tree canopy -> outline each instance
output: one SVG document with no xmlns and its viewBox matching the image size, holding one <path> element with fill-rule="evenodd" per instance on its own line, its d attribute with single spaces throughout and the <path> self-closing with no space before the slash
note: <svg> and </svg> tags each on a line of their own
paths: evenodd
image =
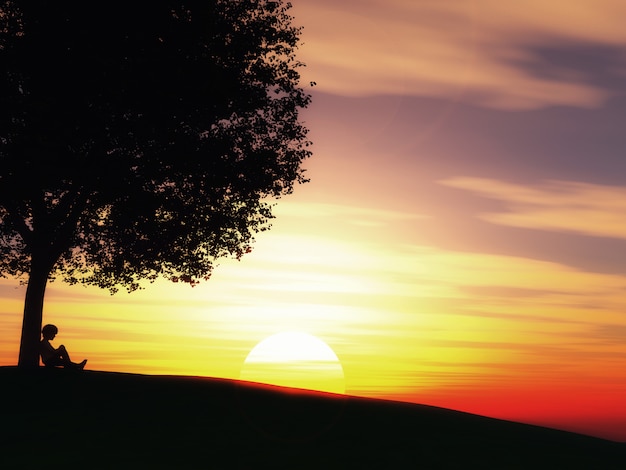
<svg viewBox="0 0 626 470">
<path fill-rule="evenodd" d="M 301 164 L 310 154 L 306 128 L 299 119 L 299 111 L 310 104 L 310 96 L 300 87 L 296 52 L 301 30 L 293 25 L 288 2 L 263 0 L 124 1 L 120 0 L 66 1 L 0 1 L 0 275 L 28 279 L 19 364 L 34 363 L 33 341 L 38 341 L 45 283 L 55 275 L 70 283 L 92 284 L 115 291 L 120 287 L 135 291 L 141 280 L 160 277 L 192 284 L 209 277 L 215 259 L 225 256 L 239 257 L 250 249 L 254 233 L 268 228 L 272 216 L 270 198 L 291 193 L 294 184 L 306 181 Z"/>
</svg>

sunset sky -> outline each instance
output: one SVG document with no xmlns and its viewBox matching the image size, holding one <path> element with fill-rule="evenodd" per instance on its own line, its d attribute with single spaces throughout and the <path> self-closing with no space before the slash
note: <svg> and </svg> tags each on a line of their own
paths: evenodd
<svg viewBox="0 0 626 470">
<path fill-rule="evenodd" d="M 97 370 L 239 378 L 248 354 L 264 339 L 282 332 L 304 332 L 325 342 L 338 357 L 348 394 L 431 404 L 496 417 L 557 427 L 626 442 L 626 57 L 626 2 L 619 0 L 523 0 L 512 2 L 489 0 L 292 0 L 294 23 L 304 27 L 299 57 L 305 64 L 302 84 L 315 81 L 312 106 L 302 114 L 314 143 L 313 156 L 306 164 L 311 181 L 277 203 L 272 230 L 258 235 L 254 250 L 240 261 L 222 260 L 209 281 L 193 288 L 159 281 L 136 293 L 110 296 L 107 291 L 52 282 L 45 297 L 44 322 L 56 324 L 60 330 L 54 344 L 65 344 L 76 359 L 89 358 L 88 368 Z M 0 280 L 0 365 L 16 365 L 25 288 L 11 278 Z"/>
</svg>

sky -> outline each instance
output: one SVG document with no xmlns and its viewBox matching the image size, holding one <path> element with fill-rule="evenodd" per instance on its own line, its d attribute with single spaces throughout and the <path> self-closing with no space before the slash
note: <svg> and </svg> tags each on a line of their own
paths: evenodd
<svg viewBox="0 0 626 470">
<path fill-rule="evenodd" d="M 311 134 L 313 157 L 305 164 L 311 181 L 277 202 L 272 230 L 259 234 L 253 251 L 240 261 L 222 260 L 209 281 L 194 288 L 159 281 L 132 295 L 52 282 L 47 291 L 43 321 L 60 327 L 55 344 L 65 344 L 76 359 L 89 358 L 88 369 L 246 379 L 264 340 L 285 332 L 310 335 L 329 347 L 343 374 L 345 393 L 441 406 L 488 416 L 550 426 L 626 442 L 626 228 L 626 15 L 626 3 L 620 0 L 541 1 L 451 0 L 292 0 L 294 23 L 304 27 L 298 56 L 305 64 L 301 83 L 315 82 L 312 105 L 301 115 Z M 16 364 L 25 288 L 11 278 L 0 280 L 0 365 Z"/>
</svg>

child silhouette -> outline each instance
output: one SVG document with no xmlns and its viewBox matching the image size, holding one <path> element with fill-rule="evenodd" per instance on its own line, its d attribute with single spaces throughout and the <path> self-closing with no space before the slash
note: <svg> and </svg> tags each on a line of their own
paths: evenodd
<svg viewBox="0 0 626 470">
<path fill-rule="evenodd" d="M 40 343 L 40 353 L 42 361 L 45 366 L 53 367 L 60 366 L 67 368 L 82 370 L 87 362 L 86 359 L 79 363 L 72 362 L 68 353 L 64 345 L 60 345 L 58 348 L 54 348 L 50 343 L 54 338 L 58 332 L 58 328 L 54 325 L 48 324 L 43 327 L 42 332 L 43 338 Z"/>
</svg>

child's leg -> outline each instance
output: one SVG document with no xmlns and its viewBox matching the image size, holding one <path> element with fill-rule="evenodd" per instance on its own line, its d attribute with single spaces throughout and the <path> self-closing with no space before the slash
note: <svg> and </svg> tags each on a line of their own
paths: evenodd
<svg viewBox="0 0 626 470">
<path fill-rule="evenodd" d="M 57 356 L 51 360 L 54 366 L 62 366 L 66 368 L 72 368 L 83 369 L 87 361 L 85 360 L 80 363 L 76 363 L 72 362 L 68 353 L 64 345 L 62 345 L 57 348 Z"/>
<path fill-rule="evenodd" d="M 57 348 L 58 357 L 62 360 L 64 361 L 71 362 L 71 360 L 69 354 L 66 349 L 64 345 L 60 345 L 58 349 Z"/>
</svg>

